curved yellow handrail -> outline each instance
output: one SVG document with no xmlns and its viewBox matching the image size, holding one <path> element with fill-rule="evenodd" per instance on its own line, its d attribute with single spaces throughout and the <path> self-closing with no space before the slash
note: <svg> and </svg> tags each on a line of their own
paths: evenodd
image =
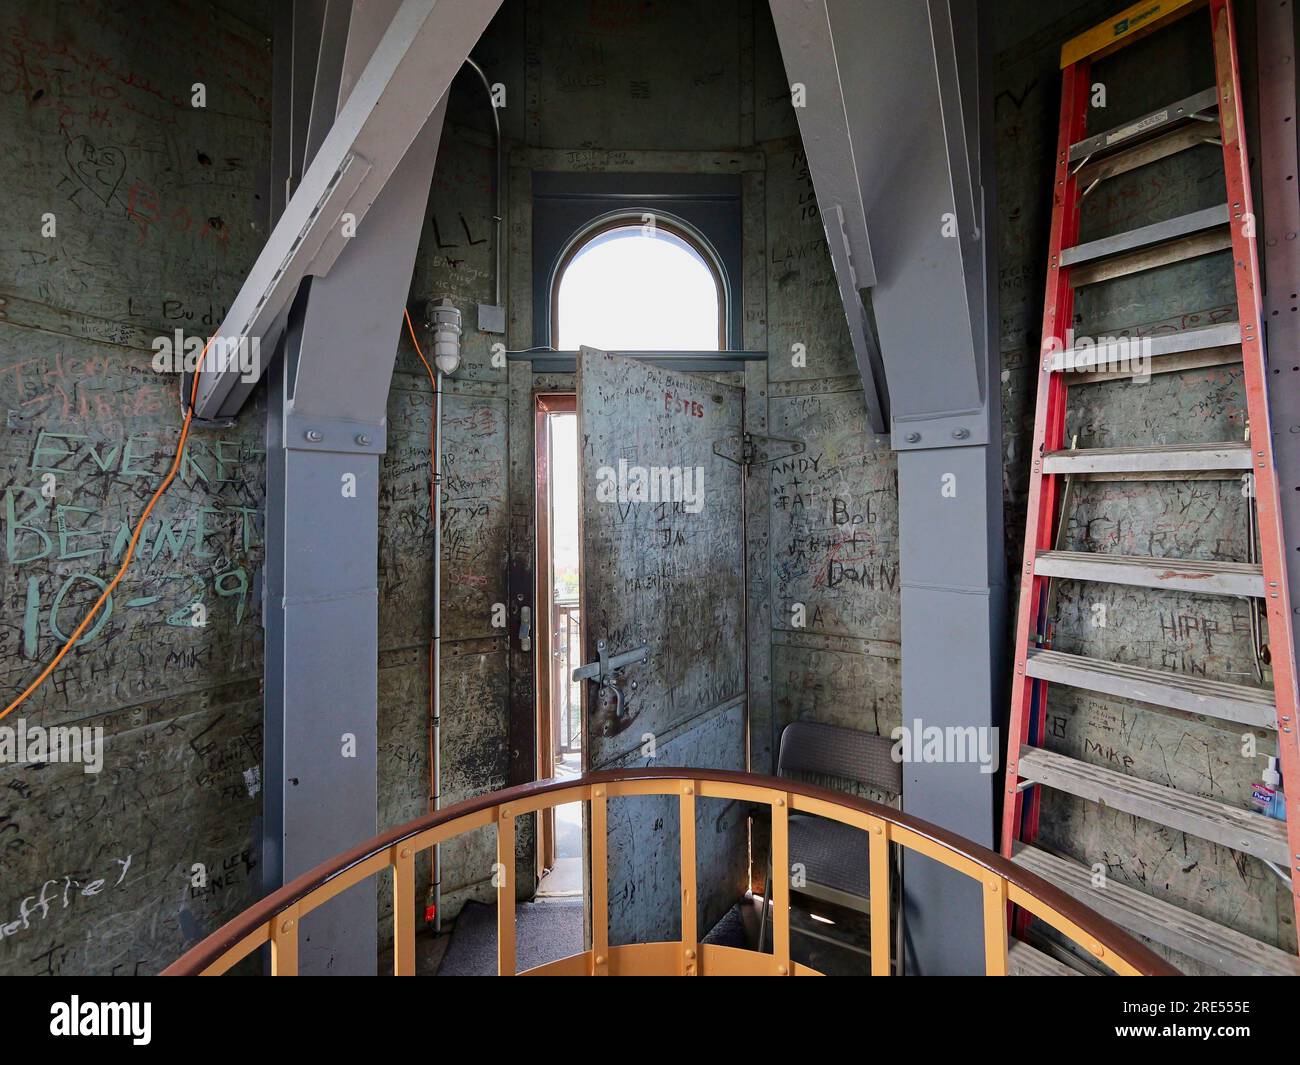
<svg viewBox="0 0 1300 1065">
<path fill-rule="evenodd" d="M 591 949 L 529 971 L 526 975 L 821 975 L 791 960 L 789 934 L 789 877 L 773 878 L 773 953 L 766 953 L 699 943 L 696 915 L 695 804 L 698 798 L 734 800 L 770 808 L 773 869 L 789 868 L 788 817 L 793 812 L 813 814 L 859 828 L 869 836 L 871 975 L 890 974 L 891 940 L 889 854 L 891 843 L 923 855 L 982 883 L 986 974 L 1007 975 L 1008 906 L 1015 904 L 1042 920 L 1120 975 L 1177 975 L 1175 970 L 1145 946 L 1050 883 L 977 844 L 884 805 L 788 779 L 733 772 L 675 767 L 592 773 L 572 782 L 542 781 L 476 797 L 384 833 L 298 877 L 227 923 L 164 970 L 163 975 L 220 975 L 264 944 L 270 943 L 272 975 L 297 975 L 298 927 L 302 917 L 350 887 L 387 868 L 391 870 L 394 907 L 394 975 L 414 975 L 416 919 L 414 855 L 481 826 L 496 825 L 498 874 L 498 973 L 515 976 L 515 823 L 519 817 L 579 800 L 591 804 Z M 681 939 L 676 941 L 610 947 L 608 940 L 607 851 L 607 804 L 611 797 L 677 795 L 680 825 Z"/>
</svg>

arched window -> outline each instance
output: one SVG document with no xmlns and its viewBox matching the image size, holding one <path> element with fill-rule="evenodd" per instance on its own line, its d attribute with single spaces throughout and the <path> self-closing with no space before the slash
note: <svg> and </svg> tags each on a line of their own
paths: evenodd
<svg viewBox="0 0 1300 1065">
<path fill-rule="evenodd" d="M 714 351 L 726 348 L 726 292 L 713 256 L 692 236 L 659 220 L 652 226 L 630 218 L 606 224 L 576 240 L 560 261 L 552 289 L 551 346 L 558 350 L 574 350 L 584 345 L 612 351 Z"/>
</svg>

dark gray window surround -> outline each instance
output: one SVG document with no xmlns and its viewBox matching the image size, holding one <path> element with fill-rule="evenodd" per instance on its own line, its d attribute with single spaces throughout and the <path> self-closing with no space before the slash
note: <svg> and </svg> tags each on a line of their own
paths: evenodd
<svg viewBox="0 0 1300 1065">
<path fill-rule="evenodd" d="M 557 266 L 575 238 L 603 222 L 624 215 L 639 223 L 643 213 L 650 213 L 694 237 L 717 266 L 723 282 L 727 325 L 727 349 L 737 349 L 741 335 L 741 182 L 737 175 L 690 174 L 533 172 L 533 345 L 550 344 L 551 293 Z"/>
</svg>

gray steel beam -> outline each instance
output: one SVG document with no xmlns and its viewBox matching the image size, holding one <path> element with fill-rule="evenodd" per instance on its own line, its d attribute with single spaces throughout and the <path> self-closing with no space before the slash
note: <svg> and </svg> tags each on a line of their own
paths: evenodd
<svg viewBox="0 0 1300 1065">
<path fill-rule="evenodd" d="M 327 0 L 290 0 L 282 5 L 291 8 L 292 36 L 292 85 L 290 138 L 291 166 L 289 191 L 291 196 L 300 184 L 309 160 L 307 151 L 308 133 L 313 103 L 319 54 L 325 19 Z"/>
<path fill-rule="evenodd" d="M 284 2 L 275 7 L 272 34 L 272 66 L 273 88 L 271 114 L 271 183 L 269 197 L 269 233 L 282 215 L 291 193 L 293 104 L 294 98 L 292 81 L 293 63 L 293 6 Z"/>
<path fill-rule="evenodd" d="M 855 146 L 848 135 L 843 90 L 833 65 L 824 60 L 835 53 L 829 14 L 826 3 L 773 0 L 771 6 L 786 69 L 793 87 L 802 85 L 805 100 L 820 120 L 811 123 L 798 110 L 805 151 L 813 171 L 815 188 L 866 401 L 873 433 L 888 431 L 889 398 L 879 346 L 860 290 L 874 286 L 877 280 L 868 228 L 867 213 L 856 177 Z"/>
<path fill-rule="evenodd" d="M 403 0 L 381 37 L 293 194 L 216 335 L 230 343 L 256 338 L 265 352 L 273 350 L 283 332 L 286 311 L 306 276 L 326 277 L 348 242 L 352 226 L 357 230 L 446 91 L 470 50 L 500 5 L 500 0 Z M 236 370 L 206 369 L 202 372 L 195 412 L 203 419 L 235 415 L 256 382 Z M 345 53 L 345 70 L 354 53 Z M 311 85 L 315 89 L 316 71 L 312 70 Z"/>
<path fill-rule="evenodd" d="M 276 371 L 268 430 L 266 672 L 267 766 L 266 852 L 270 879 L 283 883 L 377 832 L 377 598 L 378 476 L 385 438 L 384 410 L 442 126 L 443 105 L 430 117 L 329 277 L 313 279 L 297 299 Z M 359 885 L 303 921 L 300 967 L 304 973 L 373 974 L 377 958 L 375 890 Z"/>
<path fill-rule="evenodd" d="M 422 101 L 411 110 L 424 116 L 422 126 L 398 160 L 325 276 L 303 275 L 280 329 L 285 329 L 271 376 L 267 432 L 267 542 L 265 626 L 266 799 L 263 846 L 266 887 L 272 889 L 377 832 L 377 560 L 379 464 L 385 446 L 387 397 L 445 113 L 445 102 L 430 107 Z M 317 33 L 314 49 L 305 31 L 292 34 L 298 71 L 278 67 L 278 85 L 309 96 L 309 110 L 280 99 L 277 115 L 298 114 L 290 133 L 319 132 L 366 75 L 368 52 L 381 43 L 400 0 L 315 6 L 308 0 L 304 17 Z M 308 917 L 301 928 L 300 971 L 313 974 L 374 974 L 377 956 L 375 890 L 360 885 Z M 312 136 L 279 135 L 277 164 L 292 164 L 291 152 L 312 153 Z M 286 219 L 300 203 L 302 190 L 289 201 Z M 326 132 L 316 155 L 328 150 L 332 133 Z"/>
<path fill-rule="evenodd" d="M 986 768 L 971 760 L 909 761 L 904 764 L 903 809 L 985 846 L 994 847 L 995 795 L 1003 744 L 996 728 L 1003 712 L 1005 600 L 1002 559 L 1002 500 L 990 487 L 1001 485 L 999 450 L 993 447 L 953 447 L 898 452 L 901 616 L 902 724 L 915 733 L 917 726 L 952 730 L 980 729 L 996 762 Z M 910 852 L 904 857 L 904 891 L 908 973 L 925 975 L 976 974 L 984 972 L 981 884 Z M 956 485 L 956 498 L 941 495 L 944 483 Z"/>
<path fill-rule="evenodd" d="M 353 15 L 349 22 L 346 45 L 340 75 L 336 114 L 341 112 L 371 58 L 378 48 L 384 34 L 398 12 L 403 0 L 364 0 L 359 4 L 354 0 Z"/>
<path fill-rule="evenodd" d="M 924 429 L 947 440 L 954 429 L 966 429 L 965 444 L 985 443 L 985 368 L 979 359 L 950 360 L 948 352 L 955 338 L 965 337 L 969 348 L 983 350 L 988 330 L 983 296 L 985 244 L 978 173 L 988 152 L 980 152 L 975 115 L 958 89 L 972 77 L 973 4 L 929 0 L 925 3 L 852 3 L 847 0 L 771 0 L 788 80 L 803 87 L 804 106 L 795 108 L 819 203 L 828 218 L 840 209 L 859 284 L 869 286 L 888 393 L 895 448 L 935 445 Z M 856 300 L 845 304 L 850 320 L 857 312 Z"/>
<path fill-rule="evenodd" d="M 898 454 L 902 604 L 903 724 L 992 731 L 1003 714 L 1005 590 L 1003 568 L 999 398 L 996 373 L 994 240 L 985 238 L 992 205 L 991 105 L 985 24 L 972 0 L 771 0 L 788 79 L 805 86 L 805 106 L 795 110 L 823 214 L 839 209 L 852 247 L 869 248 L 875 281 L 869 289 L 889 398 L 892 442 Z M 983 964 L 980 886 L 921 857 L 909 855 L 905 867 L 908 971 L 927 973 L 980 972 Z M 995 775 L 974 762 L 909 762 L 905 766 L 904 808 L 985 845 L 993 845 Z M 850 319 L 857 309 L 846 293 L 855 283 L 832 254 Z"/>
<path fill-rule="evenodd" d="M 306 126 L 303 164 L 304 168 L 309 165 L 332 127 L 340 107 L 341 79 L 355 0 L 325 0 L 315 65 L 315 75 L 310 100 L 310 112 Z M 366 4 L 358 12 L 359 19 L 366 17 Z M 391 20 L 391 15 L 383 23 L 384 28 Z"/>
</svg>

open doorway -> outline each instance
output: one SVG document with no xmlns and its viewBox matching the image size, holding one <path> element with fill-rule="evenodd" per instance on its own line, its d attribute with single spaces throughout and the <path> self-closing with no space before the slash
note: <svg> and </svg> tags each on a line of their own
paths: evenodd
<svg viewBox="0 0 1300 1065">
<path fill-rule="evenodd" d="M 572 680 L 572 670 L 582 662 L 582 649 L 579 576 L 580 572 L 576 396 L 569 394 L 539 394 L 536 409 L 537 501 L 538 647 L 538 778 L 575 778 L 583 772 L 583 685 Z M 538 856 L 539 895 L 579 896 L 583 893 L 584 843 L 581 802 L 549 809 L 540 820 Z"/>
<path fill-rule="evenodd" d="M 739 531 L 739 498 L 701 518 L 704 465 L 715 463 L 714 437 L 739 438 L 739 404 L 727 404 L 728 388 L 674 373 L 633 384 L 645 371 L 629 361 L 585 398 L 581 366 L 575 377 L 576 394 L 538 393 L 535 398 L 536 512 L 536 624 L 537 778 L 565 779 L 628 757 L 629 724 L 641 714 L 662 716 L 671 700 L 645 665 L 642 680 L 621 671 L 640 661 L 681 665 L 687 687 L 697 682 L 707 688 L 688 706 L 715 709 L 711 686 L 694 674 L 708 668 L 694 641 L 698 634 L 719 631 L 713 607 L 708 618 L 688 616 L 689 607 L 647 604 L 623 618 L 632 601 L 620 581 L 637 579 L 649 565 L 668 573 L 717 569 L 694 557 L 703 544 Z M 726 288 L 714 254 L 683 224 L 648 212 L 604 219 L 576 233 L 553 272 L 550 300 L 551 347 L 562 351 L 583 347 L 583 360 L 607 350 L 662 352 L 722 350 L 727 337 Z M 595 425 L 601 444 L 623 442 L 601 460 L 609 470 L 656 456 L 652 476 L 684 479 L 686 457 L 699 499 L 663 498 L 641 515 L 625 511 L 616 523 L 627 536 L 614 535 L 608 501 L 594 490 L 588 430 Z M 582 895 L 586 886 L 584 805 L 575 803 L 538 816 L 537 895 Z M 575 668 L 605 661 L 605 644 L 636 658 L 613 666 L 593 684 L 571 679 Z M 691 761 L 689 730 L 678 730 L 674 755 Z M 736 468 L 708 476 L 710 485 L 740 483 Z M 584 561 L 618 584 L 582 580 Z M 714 522 L 694 547 L 685 543 L 690 529 Z M 721 631 L 736 631 L 741 617 L 725 616 Z M 743 569 L 738 556 L 722 568 L 733 577 Z M 654 639 L 631 640 L 646 624 L 654 629 Z M 616 543 L 631 552 L 626 558 L 609 555 Z M 728 677 L 740 667 L 727 662 Z M 737 414 L 734 427 L 723 415 Z M 593 618 L 604 628 L 593 633 Z"/>
</svg>

